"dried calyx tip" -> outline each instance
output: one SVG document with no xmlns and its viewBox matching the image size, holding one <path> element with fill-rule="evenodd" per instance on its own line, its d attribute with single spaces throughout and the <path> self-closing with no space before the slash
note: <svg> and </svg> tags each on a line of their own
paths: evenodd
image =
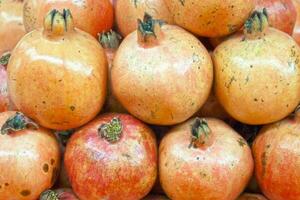
<svg viewBox="0 0 300 200">
<path fill-rule="evenodd" d="M 58 193 L 52 190 L 47 190 L 45 191 L 41 194 L 41 195 L 39 200 L 59 200 L 59 195 L 57 194 Z"/>
<path fill-rule="evenodd" d="M 100 33 L 98 39 L 103 48 L 110 49 L 117 49 L 119 47 L 120 43 L 120 42 L 122 38 L 119 34 L 112 30 L 111 30 L 107 32 L 103 32 L 101 35 Z"/>
<path fill-rule="evenodd" d="M 30 127 L 34 129 L 37 129 L 38 127 L 39 126 L 30 119 L 31 118 L 26 117 L 23 113 L 17 112 L 16 111 L 15 115 L 11 116 L 3 125 L 1 128 L 1 134 L 8 134 L 11 132 L 13 132 L 23 130 Z"/>
<path fill-rule="evenodd" d="M 152 37 L 156 38 L 157 36 L 157 32 L 159 32 L 160 27 L 166 23 L 162 20 L 158 20 L 154 19 L 147 13 L 145 13 L 144 16 L 143 21 L 139 19 L 138 20 L 138 29 L 137 27 L 138 32 L 142 37 L 144 41 L 148 41 L 147 40 L 148 37 Z"/>
<path fill-rule="evenodd" d="M 8 63 L 11 55 L 8 51 L 7 53 L 5 53 L 1 56 L 0 61 L 0 65 L 7 66 Z"/>
<path fill-rule="evenodd" d="M 191 134 L 192 132 L 191 138 L 191 142 L 190 147 L 195 147 L 199 145 L 201 145 L 200 146 L 205 144 L 209 136 L 211 131 L 206 120 L 205 119 L 201 119 L 197 117 L 194 121 L 191 127 Z"/>
<path fill-rule="evenodd" d="M 262 8 L 264 9 L 261 11 L 254 11 L 251 16 L 247 19 L 244 25 L 244 29 L 246 34 L 256 33 L 261 32 L 263 32 L 268 25 L 268 16 L 266 8 Z"/>
<path fill-rule="evenodd" d="M 100 134 L 101 138 L 103 138 L 107 140 L 108 142 L 112 143 L 116 142 L 121 138 L 122 130 L 123 129 L 122 124 L 120 119 L 115 117 L 110 122 L 102 124 L 98 129 L 98 133 Z"/>
<path fill-rule="evenodd" d="M 69 9 L 63 9 L 63 11 L 62 13 L 55 9 L 54 9 L 48 13 L 45 18 L 44 23 L 44 29 L 51 34 L 59 36 L 59 35 L 63 35 L 64 32 L 67 32 L 74 29 L 73 24 L 73 19 L 71 13 Z"/>
</svg>

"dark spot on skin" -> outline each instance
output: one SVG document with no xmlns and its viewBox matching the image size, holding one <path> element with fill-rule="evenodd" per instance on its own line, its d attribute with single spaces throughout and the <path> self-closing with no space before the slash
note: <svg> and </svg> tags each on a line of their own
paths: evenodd
<svg viewBox="0 0 300 200">
<path fill-rule="evenodd" d="M 31 193 L 31 191 L 29 190 L 23 190 L 19 193 L 23 196 L 29 196 Z"/>
<path fill-rule="evenodd" d="M 165 167 L 169 166 L 168 165 L 167 161 L 165 164 Z"/>
<path fill-rule="evenodd" d="M 195 158 L 198 160 L 200 160 L 200 157 Z"/>
<path fill-rule="evenodd" d="M 1 184 L 0 186 L 0 190 L 2 188 Z"/>
<path fill-rule="evenodd" d="M 206 173 L 202 172 L 200 172 L 200 176 L 203 178 L 204 178 L 208 175 Z"/>
<path fill-rule="evenodd" d="M 75 110 L 75 106 L 70 106 L 71 111 L 74 111 Z"/>
<path fill-rule="evenodd" d="M 123 155 L 122 153 L 122 156 L 128 158 L 126 159 L 130 159 L 132 157 L 128 154 L 124 153 Z"/>
<path fill-rule="evenodd" d="M 58 81 L 61 82 L 63 80 L 61 79 Z"/>
<path fill-rule="evenodd" d="M 9 184 L 7 183 L 5 183 L 5 186 L 9 186 Z"/>
<path fill-rule="evenodd" d="M 44 104 L 47 102 L 43 101 L 41 102 Z"/>
<path fill-rule="evenodd" d="M 253 100 L 257 102 L 259 100 L 257 98 L 253 98 L 255 99 Z"/>
<path fill-rule="evenodd" d="M 49 166 L 46 162 L 43 166 L 43 170 L 46 174 L 49 170 Z"/>
<path fill-rule="evenodd" d="M 246 145 L 246 143 L 244 139 L 242 138 L 240 138 L 237 140 L 239 145 L 242 147 Z"/>
<path fill-rule="evenodd" d="M 287 104 L 286 107 L 289 107 L 289 104 Z"/>
<path fill-rule="evenodd" d="M 56 180 L 59 174 L 59 172 L 57 168 L 55 166 L 52 171 L 51 184 L 55 184 L 54 183 Z"/>
<path fill-rule="evenodd" d="M 250 68 L 253 68 L 253 65 L 250 65 Z"/>
<path fill-rule="evenodd" d="M 55 161 L 52 157 L 51 161 L 51 165 L 52 165 L 56 162 Z"/>
</svg>

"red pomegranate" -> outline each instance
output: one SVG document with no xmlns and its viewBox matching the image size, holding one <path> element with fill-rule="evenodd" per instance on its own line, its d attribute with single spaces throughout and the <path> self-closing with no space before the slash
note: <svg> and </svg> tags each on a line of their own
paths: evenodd
<svg viewBox="0 0 300 200">
<path fill-rule="evenodd" d="M 65 155 L 65 165 L 73 190 L 81 200 L 97 200 L 101 199 L 118 200 L 134 200 L 141 199 L 149 193 L 155 181 L 157 173 L 157 146 L 155 137 L 151 129 L 135 118 L 129 115 L 123 114 L 106 114 L 97 118 L 74 133 L 68 142 Z"/>
<path fill-rule="evenodd" d="M 300 160 L 299 154 L 300 150 L 300 112 L 298 109 L 294 115 L 286 118 L 286 119 L 280 121 L 263 127 L 259 133 L 253 144 L 253 154 L 255 162 L 255 171 L 257 180 L 260 187 L 265 196 L 272 200 L 296 200 L 300 199 L 300 170 L 299 166 Z"/>
</svg>

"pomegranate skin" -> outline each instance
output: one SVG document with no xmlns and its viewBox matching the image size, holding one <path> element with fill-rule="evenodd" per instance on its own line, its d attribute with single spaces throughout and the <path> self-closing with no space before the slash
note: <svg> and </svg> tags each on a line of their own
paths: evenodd
<svg viewBox="0 0 300 200">
<path fill-rule="evenodd" d="M 151 129 L 136 119 L 129 115 L 123 114 L 106 114 L 97 118 L 93 121 L 86 125 L 76 132 L 72 136 L 67 145 L 64 162 L 73 190 L 81 200 L 97 200 L 101 199 L 118 200 L 126 200 L 141 199 L 149 193 L 155 181 L 157 173 L 157 146 L 155 137 Z M 102 125 L 112 121 L 110 120 L 118 118 L 122 125 L 122 133 L 120 139 L 112 144 L 105 139 L 101 137 L 98 132 L 98 128 Z"/>
</svg>

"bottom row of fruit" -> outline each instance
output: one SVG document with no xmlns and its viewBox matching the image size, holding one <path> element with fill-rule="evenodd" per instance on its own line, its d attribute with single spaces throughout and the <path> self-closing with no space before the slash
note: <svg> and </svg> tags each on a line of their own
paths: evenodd
<svg viewBox="0 0 300 200">
<path fill-rule="evenodd" d="M 215 200 L 256 199 L 261 200 L 266 198 L 260 195 L 246 194 L 240 197 L 253 175 L 254 170 L 257 182 L 265 196 L 272 200 L 299 199 L 299 185 L 300 171 L 298 166 L 300 147 L 300 117 L 297 111 L 288 118 L 274 124 L 268 125 L 262 128 L 252 144 L 252 152 L 246 140 L 233 129 L 223 121 L 212 118 L 194 118 L 170 129 L 166 127 L 156 128 L 158 140 L 151 128 L 130 115 L 113 113 L 100 115 L 90 123 L 75 131 L 52 132 L 39 126 L 21 113 L 9 111 L 0 113 L 0 200 L 34 200 L 39 198 L 45 200 L 76 199 L 87 200 L 106 199 L 113 200 L 117 199 L 136 200 L 142 199 L 152 190 L 159 193 L 161 187 L 168 198 L 163 196 L 150 196 L 145 199 L 204 200 Z M 73 189 L 47 190 L 54 185 L 58 187 L 69 187 Z"/>
</svg>

